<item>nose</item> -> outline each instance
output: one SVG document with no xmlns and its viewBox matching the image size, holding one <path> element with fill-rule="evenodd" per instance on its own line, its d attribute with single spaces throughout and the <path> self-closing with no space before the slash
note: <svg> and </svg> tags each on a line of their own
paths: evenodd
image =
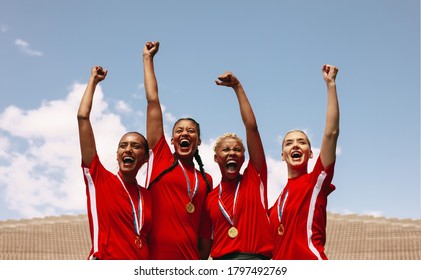
<svg viewBox="0 0 421 280">
<path fill-rule="evenodd" d="M 133 148 L 130 144 L 126 146 L 124 150 L 126 152 L 130 152 L 128 153 L 132 152 L 132 148 Z"/>
<path fill-rule="evenodd" d="M 237 151 L 233 149 L 229 149 L 228 153 L 229 154 L 227 155 L 232 157 L 237 155 Z"/>
</svg>

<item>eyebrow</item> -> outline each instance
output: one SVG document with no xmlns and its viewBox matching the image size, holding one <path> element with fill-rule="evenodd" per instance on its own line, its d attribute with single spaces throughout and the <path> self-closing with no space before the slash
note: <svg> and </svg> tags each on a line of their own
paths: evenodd
<svg viewBox="0 0 421 280">
<path fill-rule="evenodd" d="M 120 144 L 130 144 L 128 143 L 133 144 L 138 144 L 143 145 L 143 143 L 142 142 L 134 141 L 122 141 L 118 144 L 122 145 Z"/>
<path fill-rule="evenodd" d="M 306 138 L 302 137 L 298 138 L 291 138 L 285 139 L 284 143 L 291 142 L 295 140 L 299 141 L 304 140 L 306 142 L 307 142 Z"/>
</svg>

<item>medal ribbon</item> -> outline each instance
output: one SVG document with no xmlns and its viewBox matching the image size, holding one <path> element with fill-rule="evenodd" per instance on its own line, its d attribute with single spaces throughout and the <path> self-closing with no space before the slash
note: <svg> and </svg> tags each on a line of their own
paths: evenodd
<svg viewBox="0 0 421 280">
<path fill-rule="evenodd" d="M 278 199 L 278 203 L 277 207 L 278 211 L 278 218 L 280 224 L 281 222 L 282 216 L 285 203 L 288 196 L 289 191 L 288 189 L 283 199 Z M 282 193 L 280 197 L 280 198 L 282 197 Z"/>
<path fill-rule="evenodd" d="M 140 236 L 140 232 L 144 222 L 143 207 L 143 199 L 138 185 L 136 183 L 139 197 L 138 202 L 139 216 L 137 216 L 137 215 L 134 203 L 126 187 L 119 174 L 117 174 L 117 176 L 120 181 L 130 200 L 132 208 L 132 213 L 134 221 L 134 227 L 136 235 Z"/>
<path fill-rule="evenodd" d="M 185 169 L 180 161 L 178 161 L 179 164 L 182 169 L 183 172 L 186 180 L 187 186 L 187 190 L 188 196 L 190 200 L 191 201 L 192 201 L 198 190 L 199 182 L 198 183 L 198 178 L 196 170 L 194 170 L 195 178 L 195 185 L 192 195 L 191 192 L 192 192 L 191 189 L 190 181 L 187 174 Z"/>
<path fill-rule="evenodd" d="M 233 205 L 232 218 L 229 214 L 224 205 L 222 201 L 222 181 L 219 185 L 219 196 L 218 203 L 220 210 L 229 223 L 233 226 L 234 226 L 235 222 L 235 211 L 237 200 L 237 196 L 240 184 L 240 179 L 237 184 L 234 199 Z"/>
</svg>

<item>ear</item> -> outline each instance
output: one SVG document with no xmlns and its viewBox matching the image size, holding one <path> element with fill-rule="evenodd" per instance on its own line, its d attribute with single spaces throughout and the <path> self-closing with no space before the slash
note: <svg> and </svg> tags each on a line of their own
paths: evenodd
<svg viewBox="0 0 421 280">
<path fill-rule="evenodd" d="M 313 151 L 311 150 L 310 149 L 309 158 L 313 158 Z"/>
<path fill-rule="evenodd" d="M 282 161 L 285 161 L 284 153 L 282 151 L 281 156 Z"/>
<path fill-rule="evenodd" d="M 201 144 L 201 139 L 199 137 L 198 142 L 198 146 L 202 145 Z"/>
<path fill-rule="evenodd" d="M 217 156 L 218 155 L 214 154 L 214 161 L 217 162 Z"/>
<path fill-rule="evenodd" d="M 171 138 L 171 145 L 174 145 L 174 141 L 173 140 L 175 139 Z"/>
<path fill-rule="evenodd" d="M 148 162 L 149 158 L 149 153 L 145 154 L 144 157 L 143 164 L 142 165 Z"/>
</svg>

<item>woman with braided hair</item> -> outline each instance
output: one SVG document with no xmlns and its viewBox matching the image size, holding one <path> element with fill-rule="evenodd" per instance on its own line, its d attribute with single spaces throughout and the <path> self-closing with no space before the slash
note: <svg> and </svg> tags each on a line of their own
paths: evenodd
<svg viewBox="0 0 421 280">
<path fill-rule="evenodd" d="M 159 42 L 147 42 L 143 49 L 144 80 L 147 103 L 147 137 L 150 148 L 150 159 L 148 166 L 146 185 L 152 195 L 152 210 L 154 217 L 152 224 L 149 243 L 150 247 L 150 259 L 173 260 L 189 260 L 208 259 L 211 243 L 211 229 L 210 222 L 202 219 L 203 213 L 202 209 L 207 193 L 211 190 L 212 180 L 211 176 L 205 173 L 198 151 L 198 147 L 201 143 L 200 134 L 200 125 L 192 118 L 182 118 L 175 123 L 172 132 L 171 144 L 175 147 L 173 155 L 164 135 L 162 111 L 158 95 L 158 87 L 154 69 L 154 57 L 159 48 Z M 197 161 L 201 171 L 196 169 L 193 159 Z"/>
</svg>

